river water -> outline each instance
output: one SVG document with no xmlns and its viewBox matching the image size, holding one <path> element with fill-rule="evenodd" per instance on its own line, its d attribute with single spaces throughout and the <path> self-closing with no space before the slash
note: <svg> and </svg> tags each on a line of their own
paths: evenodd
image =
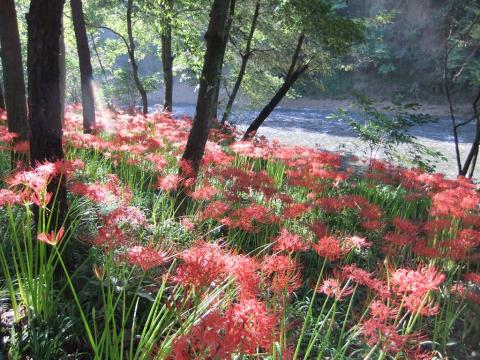
<svg viewBox="0 0 480 360">
<path fill-rule="evenodd" d="M 258 131 L 258 135 L 267 137 L 270 141 L 276 139 L 281 143 L 289 145 L 310 146 L 317 146 L 322 149 L 333 151 L 347 151 L 360 156 L 368 154 L 366 147 L 352 132 L 344 121 L 329 119 L 329 116 L 337 110 L 336 108 L 329 110 L 306 108 L 296 108 L 278 107 L 264 123 Z M 411 130 L 411 134 L 417 137 L 418 141 L 433 150 L 439 151 L 448 159 L 445 161 L 439 161 L 436 167 L 437 171 L 442 172 L 451 177 L 456 176 L 455 152 L 451 127 L 451 121 L 447 115 L 438 116 L 438 122 L 416 127 Z M 461 128 L 460 136 L 460 146 L 461 152 L 464 158 L 470 149 L 470 144 L 474 136 L 475 127 L 473 123 Z M 244 130 L 255 117 L 258 112 L 246 110 L 232 114 L 231 120 L 240 130 Z M 195 111 L 195 104 L 174 104 L 174 116 L 193 116 Z M 474 178 L 479 179 L 478 175 Z"/>
</svg>

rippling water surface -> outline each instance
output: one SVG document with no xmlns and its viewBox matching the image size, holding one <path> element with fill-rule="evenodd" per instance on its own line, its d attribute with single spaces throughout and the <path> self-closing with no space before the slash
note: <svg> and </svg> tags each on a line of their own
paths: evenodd
<svg viewBox="0 0 480 360">
<path fill-rule="evenodd" d="M 343 120 L 334 120 L 327 118 L 338 109 L 327 110 L 303 109 L 291 109 L 279 107 L 272 113 L 259 130 L 259 135 L 263 135 L 270 139 L 277 139 L 281 142 L 290 145 L 317 146 L 329 150 L 348 150 L 361 156 L 364 148 L 346 124 Z M 411 133 L 417 137 L 420 142 L 432 149 L 442 152 L 446 157 L 448 161 L 441 161 L 437 166 L 437 170 L 453 177 L 456 173 L 455 157 L 450 119 L 445 116 L 439 117 L 436 123 L 419 126 L 412 129 Z M 245 129 L 258 113 L 257 111 L 243 111 L 232 114 L 231 122 L 237 125 L 239 129 Z M 472 123 L 462 128 L 459 137 L 461 151 L 465 156 L 469 149 L 469 144 L 474 136 L 475 127 Z M 193 116 L 195 111 L 195 104 L 177 104 L 174 108 L 174 115 L 179 116 Z"/>
</svg>

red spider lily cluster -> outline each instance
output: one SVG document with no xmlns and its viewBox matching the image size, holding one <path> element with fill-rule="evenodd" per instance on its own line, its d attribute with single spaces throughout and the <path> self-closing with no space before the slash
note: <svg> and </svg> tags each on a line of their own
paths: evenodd
<svg viewBox="0 0 480 360">
<path fill-rule="evenodd" d="M 53 164 L 42 164 L 35 169 L 15 171 L 6 181 L 8 188 L 0 190 L 0 207 L 34 203 L 43 207 L 50 202 L 52 194 L 47 191 L 47 185 L 53 176 L 66 175 L 70 194 L 90 200 L 97 210 L 98 230 L 90 239 L 92 245 L 115 257 L 119 264 L 127 264 L 145 272 L 158 273 L 175 262 L 174 270 L 168 281 L 201 296 L 216 288 L 235 289 L 227 304 L 213 304 L 205 316 L 186 330 L 173 344 L 172 359 L 208 358 L 223 359 L 238 353 L 249 355 L 270 351 L 279 336 L 282 313 L 294 299 L 293 294 L 301 287 L 314 289 L 301 257 L 315 259 L 315 276 L 321 276 L 316 294 L 342 303 L 361 290 L 367 294 L 358 306 L 369 311 L 357 324 L 365 342 L 391 354 L 404 353 L 416 358 L 427 357 L 419 345 L 428 335 L 401 328 L 408 318 L 437 316 L 441 305 L 440 291 L 445 291 L 460 301 L 480 302 L 480 274 L 472 270 L 480 258 L 480 194 L 474 184 L 462 178 L 451 180 L 439 174 L 427 174 L 415 169 L 405 169 L 377 161 L 362 175 L 369 187 L 390 186 L 404 189 L 403 202 L 413 207 L 422 202 L 429 203 L 428 217 L 407 218 L 390 214 L 385 203 L 358 191 L 354 179 L 359 175 L 344 165 L 352 160 L 341 154 L 300 147 L 289 147 L 264 141 L 250 142 L 236 141 L 236 132 L 213 128 L 198 178 L 191 178 L 188 163 L 181 164 L 183 171 L 177 171 L 191 124 L 190 119 L 174 119 L 166 115 L 133 116 L 122 113 L 106 113 L 99 116 L 99 135 L 81 134 L 81 117 L 74 107 L 68 112 L 65 145 L 67 149 L 93 151 L 112 163 L 112 172 L 101 181 L 86 181 L 80 176 L 84 165 L 78 160 Z M 153 177 L 150 190 L 167 196 L 181 184 L 199 209 L 190 217 L 181 221 L 194 240 L 189 248 L 169 248 L 149 235 L 153 224 L 144 210 L 134 206 L 134 192 L 113 172 L 122 166 L 134 166 Z M 268 239 L 265 248 L 257 256 L 242 254 L 241 246 L 212 236 L 205 229 L 222 226 L 228 233 L 254 237 L 262 234 Z M 464 270 L 462 275 L 447 287 L 445 270 L 431 265 L 450 260 Z M 375 250 L 378 261 L 373 268 L 351 261 L 357 256 Z M 56 232 L 39 234 L 37 240 L 56 246 L 64 232 L 63 228 Z M 253 167 L 251 161 L 276 163 L 282 171 L 282 180 L 264 168 Z M 14 137 L 1 127 L 0 142 L 11 143 Z M 338 227 L 337 221 L 354 218 L 347 231 Z M 328 263 L 325 273 L 318 275 L 323 262 Z M 401 256 L 414 260 L 402 263 Z M 291 344 L 281 344 L 287 349 Z"/>
</svg>

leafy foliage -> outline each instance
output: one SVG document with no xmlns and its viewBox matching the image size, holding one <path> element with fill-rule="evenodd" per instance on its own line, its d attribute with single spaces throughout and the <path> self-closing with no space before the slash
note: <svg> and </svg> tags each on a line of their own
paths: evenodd
<svg viewBox="0 0 480 360">
<path fill-rule="evenodd" d="M 341 109 L 331 118 L 345 121 L 358 138 L 362 140 L 368 147 L 368 155 L 371 161 L 377 157 L 381 153 L 389 159 L 398 158 L 401 162 L 408 161 L 424 170 L 433 171 L 434 167 L 431 161 L 442 158 L 441 153 L 432 150 L 416 141 L 416 137 L 410 132 L 414 127 L 428 125 L 438 121 L 427 114 L 418 113 L 419 105 L 415 103 L 402 104 L 398 103 L 385 106 L 380 110 L 375 101 L 359 94 L 356 95 L 358 112 L 358 117 L 350 113 L 343 109 Z"/>
</svg>

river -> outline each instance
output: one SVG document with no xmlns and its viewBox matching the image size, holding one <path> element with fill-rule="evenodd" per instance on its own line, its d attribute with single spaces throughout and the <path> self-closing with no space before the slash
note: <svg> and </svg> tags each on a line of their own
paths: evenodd
<svg viewBox="0 0 480 360">
<path fill-rule="evenodd" d="M 281 143 L 288 145 L 311 146 L 317 146 L 321 149 L 332 151 L 346 151 L 361 156 L 367 156 L 366 146 L 357 138 L 344 121 L 328 119 L 330 115 L 336 111 L 336 107 L 330 109 L 301 107 L 296 106 L 292 108 L 285 106 L 276 109 L 265 122 L 259 130 L 257 135 L 264 136 L 270 140 L 276 139 Z M 417 137 L 417 141 L 433 150 L 439 151 L 446 157 L 446 161 L 439 161 L 436 167 L 437 171 L 445 173 L 448 177 L 454 177 L 456 173 L 455 151 L 450 119 L 446 114 L 442 115 L 440 110 L 440 114 L 436 114 L 437 122 L 416 127 L 411 130 L 411 134 Z M 241 130 L 245 130 L 248 125 L 255 117 L 258 112 L 249 110 L 243 110 L 233 114 L 230 121 Z M 469 151 L 475 128 L 473 123 L 461 128 L 459 139 L 461 152 L 464 158 Z M 195 111 L 195 105 L 191 103 L 176 103 L 174 107 L 174 116 L 193 116 Z M 478 179 L 478 175 L 474 178 Z"/>
</svg>

